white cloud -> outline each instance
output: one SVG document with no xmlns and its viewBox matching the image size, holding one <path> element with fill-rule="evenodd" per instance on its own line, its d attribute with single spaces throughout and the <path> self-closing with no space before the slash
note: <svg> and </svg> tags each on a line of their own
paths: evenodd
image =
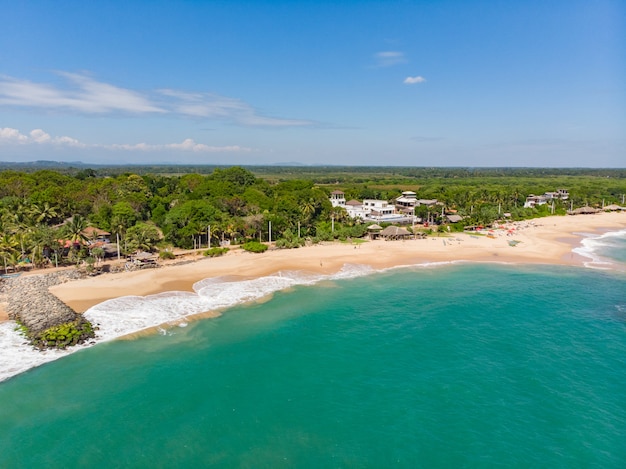
<svg viewBox="0 0 626 469">
<path fill-rule="evenodd" d="M 226 97 L 210 93 L 190 93 L 169 89 L 157 90 L 164 96 L 170 99 L 170 107 L 176 113 L 192 117 L 199 117 L 224 120 L 247 126 L 288 127 L 313 125 L 312 121 L 269 117 L 259 113 L 250 105 L 238 99 Z"/>
<path fill-rule="evenodd" d="M 47 133 L 45 132 L 41 129 L 35 129 L 30 132 L 30 136 L 35 142 L 39 143 L 43 143 L 47 142 L 51 140 L 51 136 Z"/>
<path fill-rule="evenodd" d="M 403 81 L 405 82 L 402 83 L 411 85 L 412 84 L 417 84 L 425 82 L 426 80 L 424 77 L 420 76 L 416 76 L 414 77 L 408 77 Z"/>
<path fill-rule="evenodd" d="M 169 89 L 158 90 L 151 93 L 142 93 L 97 81 L 85 74 L 57 72 L 61 77 L 65 78 L 67 87 L 63 88 L 44 83 L 36 83 L 0 75 L 0 107 L 9 107 L 43 109 L 55 111 L 96 115 L 121 113 L 140 115 L 167 115 L 218 120 L 245 126 L 287 127 L 314 125 L 313 121 L 272 117 L 264 115 L 248 104 L 238 99 L 226 97 L 210 93 L 192 93 Z"/>
<path fill-rule="evenodd" d="M 38 83 L 6 77 L 0 77 L 0 106 L 28 107 L 61 110 L 92 114 L 99 114 L 116 112 L 139 113 L 162 113 L 167 112 L 153 104 L 145 97 L 136 92 L 96 81 L 86 75 L 82 75 L 60 72 L 59 74 L 67 79 L 70 85 L 69 89 L 62 89 L 46 84 Z"/>
<path fill-rule="evenodd" d="M 22 145 L 31 144 L 42 144 L 59 145 L 79 147 L 83 148 L 88 146 L 73 138 L 65 136 L 52 137 L 41 129 L 34 129 L 27 135 L 21 133 L 18 129 L 8 128 L 0 128 L 0 144 L 18 144 Z"/>
<path fill-rule="evenodd" d="M 104 148 L 116 150 L 141 151 L 153 151 L 176 150 L 200 153 L 238 152 L 248 152 L 252 150 L 246 147 L 242 147 L 237 145 L 229 146 L 208 146 L 210 145 L 196 143 L 193 139 L 185 139 L 182 143 L 160 144 L 149 144 L 145 143 L 133 144 L 123 144 L 103 145 Z"/>
<path fill-rule="evenodd" d="M 9 128 L 0 128 L 0 143 L 4 142 L 13 143 L 27 143 L 29 138 L 29 137 L 20 133 L 17 129 Z"/>
<path fill-rule="evenodd" d="M 70 147 L 79 148 L 97 148 L 118 151 L 139 151 L 150 152 L 172 150 L 187 152 L 204 153 L 241 152 L 251 152 L 251 148 L 236 145 L 222 146 L 212 146 L 200 143 L 196 143 L 193 139 L 186 139 L 180 143 L 158 144 L 139 143 L 135 144 L 86 144 L 74 138 L 66 136 L 53 137 L 41 129 L 34 129 L 27 135 L 21 133 L 18 129 L 8 128 L 0 128 L 0 145 L 4 144 L 33 145 L 45 145 Z"/>
<path fill-rule="evenodd" d="M 377 67 L 388 67 L 399 64 L 408 62 L 403 52 L 397 51 L 382 51 L 384 52 L 379 52 L 374 55 L 377 62 Z"/>
</svg>

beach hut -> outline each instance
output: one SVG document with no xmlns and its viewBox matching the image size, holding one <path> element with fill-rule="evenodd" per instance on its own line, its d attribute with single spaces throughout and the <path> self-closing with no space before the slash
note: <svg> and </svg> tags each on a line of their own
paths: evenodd
<svg viewBox="0 0 626 469">
<path fill-rule="evenodd" d="M 402 227 L 394 226 L 389 226 L 381 231 L 379 235 L 388 240 L 392 240 L 405 239 L 411 237 L 412 235 L 408 230 Z"/>
<path fill-rule="evenodd" d="M 577 209 L 567 211 L 568 215 L 594 214 L 598 212 L 598 209 L 592 208 L 594 207 L 584 206 L 586 207 L 581 207 Z"/>
<path fill-rule="evenodd" d="M 621 211 L 626 210 L 626 207 L 622 207 L 618 205 L 614 204 L 609 205 L 605 206 L 603 210 L 606 211 Z"/>
<path fill-rule="evenodd" d="M 368 234 L 371 240 L 372 239 L 377 239 L 380 233 L 383 228 L 380 225 L 376 224 L 372 224 L 367 227 Z"/>
</svg>

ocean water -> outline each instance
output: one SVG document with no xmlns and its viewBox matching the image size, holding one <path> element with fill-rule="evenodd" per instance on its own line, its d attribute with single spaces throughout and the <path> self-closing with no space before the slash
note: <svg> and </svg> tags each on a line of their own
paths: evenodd
<svg viewBox="0 0 626 469">
<path fill-rule="evenodd" d="M 589 234 L 585 235 L 581 242 L 581 246 L 574 249 L 575 252 L 587 258 L 585 265 L 592 268 L 613 269 L 623 270 L 626 265 L 626 229 L 621 231 L 609 232 L 599 235 Z"/>
<path fill-rule="evenodd" d="M 199 282 L 196 295 L 160 295 L 153 298 L 127 298 L 96 307 L 90 314 L 101 315 L 104 332 L 115 337 L 109 329 L 117 308 L 136 319 L 124 331 L 144 326 L 151 311 L 171 322 L 155 334 L 124 340 L 106 341 L 30 370 L 0 383 L 0 467 L 253 467 L 552 467 L 626 468 L 626 277 L 621 268 L 622 253 L 606 246 L 620 246 L 621 238 L 604 237 L 594 245 L 583 245 L 590 260 L 613 263 L 584 268 L 487 264 L 451 264 L 419 266 L 374 273 L 351 265 L 335 278 L 310 277 L 289 273 L 246 284 L 215 280 Z M 219 318 L 185 322 L 184 310 L 196 312 L 208 304 L 226 307 L 231 296 L 250 302 L 277 290 L 270 300 L 231 307 Z"/>
</svg>

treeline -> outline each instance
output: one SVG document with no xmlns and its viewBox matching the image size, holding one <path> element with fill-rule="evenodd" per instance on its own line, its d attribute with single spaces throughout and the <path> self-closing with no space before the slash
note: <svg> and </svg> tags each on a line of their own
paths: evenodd
<svg viewBox="0 0 626 469">
<path fill-rule="evenodd" d="M 158 245 L 185 248 L 207 246 L 210 232 L 212 247 L 226 240 L 236 243 L 254 240 L 282 239 L 281 244 L 294 247 L 307 237 L 313 240 L 331 239 L 336 236 L 361 236 L 366 228 L 354 224 L 340 211 L 333 211 L 326 190 L 307 180 L 292 180 L 272 184 L 240 166 L 215 170 L 210 175 L 190 174 L 175 176 L 125 174 L 114 177 L 101 177 L 92 171 L 71 176 L 50 170 L 43 170 L 30 173 L 8 171 L 0 172 L 0 256 L 6 264 L 15 265 L 27 258 L 30 263 L 41 264 L 48 258 L 78 260 L 90 253 L 75 253 L 62 246 L 68 242 L 80 245 L 85 241 L 84 231 L 90 225 L 111 233 L 113 239 L 119 238 L 124 251 L 130 252 L 137 249 L 154 250 Z"/>
<path fill-rule="evenodd" d="M 582 177 L 626 179 L 626 168 L 551 168 L 519 167 L 423 167 L 379 166 L 357 166 L 259 165 L 246 165 L 245 168 L 256 175 L 265 179 L 277 180 L 288 179 L 312 179 L 319 183 L 357 180 L 361 182 L 370 180 L 397 179 L 411 180 L 436 178 L 449 179 L 486 177 L 491 178 L 509 177 L 525 178 Z M 141 175 L 149 174 L 171 176 L 187 174 L 210 174 L 216 169 L 225 169 L 224 165 L 145 164 L 139 165 L 97 165 L 78 162 L 42 161 L 28 162 L 0 162 L 0 171 L 11 170 L 23 172 L 33 172 L 48 169 L 72 176 L 82 172 L 96 172 L 101 176 L 116 176 L 129 173 Z"/>
<path fill-rule="evenodd" d="M 508 213 L 513 220 L 558 213 L 563 214 L 572 206 L 621 203 L 626 192 L 626 180 L 622 170 L 592 170 L 420 168 L 258 167 L 213 168 L 206 174 L 182 171 L 185 167 L 159 167 L 159 171 L 151 172 L 144 166 L 141 171 L 118 172 L 119 168 L 59 168 L 30 171 L 7 170 L 0 172 L 0 256 L 6 264 L 20 263 L 26 257 L 33 263 L 43 263 L 53 253 L 56 259 L 74 256 L 73 261 L 91 253 L 67 251 L 58 241 L 82 244 L 85 228 L 90 225 L 112 233 L 112 239 L 119 238 L 124 251 L 170 246 L 185 248 L 207 247 L 209 233 L 211 245 L 216 246 L 222 241 L 241 243 L 252 240 L 267 241 L 270 237 L 284 247 L 298 246 L 308 237 L 311 241 L 362 236 L 366 227 L 348 218 L 342 209 L 332 208 L 329 199 L 330 192 L 338 189 L 344 191 L 348 200 L 379 199 L 392 201 L 405 190 L 415 191 L 420 199 L 436 199 L 441 203 L 432 207 L 421 206 L 416 209 L 417 216 L 439 222 L 445 213 L 457 213 L 465 218 L 456 228 L 473 224 L 488 224 Z M 538 195 L 561 188 L 570 190 L 570 200 L 532 209 L 523 208 L 526 195 Z M 163 174 L 170 170 L 177 170 L 177 174 Z"/>
</svg>

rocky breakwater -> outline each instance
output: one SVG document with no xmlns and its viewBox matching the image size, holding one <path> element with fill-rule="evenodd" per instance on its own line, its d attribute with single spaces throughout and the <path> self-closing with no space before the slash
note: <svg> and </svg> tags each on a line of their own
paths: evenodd
<svg viewBox="0 0 626 469">
<path fill-rule="evenodd" d="M 69 281 L 81 278 L 81 274 L 74 270 L 68 270 L 53 273 L 25 276 L 9 279 L 2 287 L 7 300 L 7 310 L 9 318 L 18 322 L 26 336 L 34 346 L 41 349 L 52 348 L 62 348 L 82 343 L 96 336 L 93 327 L 82 315 L 78 314 L 49 291 L 49 287 Z"/>
</svg>

